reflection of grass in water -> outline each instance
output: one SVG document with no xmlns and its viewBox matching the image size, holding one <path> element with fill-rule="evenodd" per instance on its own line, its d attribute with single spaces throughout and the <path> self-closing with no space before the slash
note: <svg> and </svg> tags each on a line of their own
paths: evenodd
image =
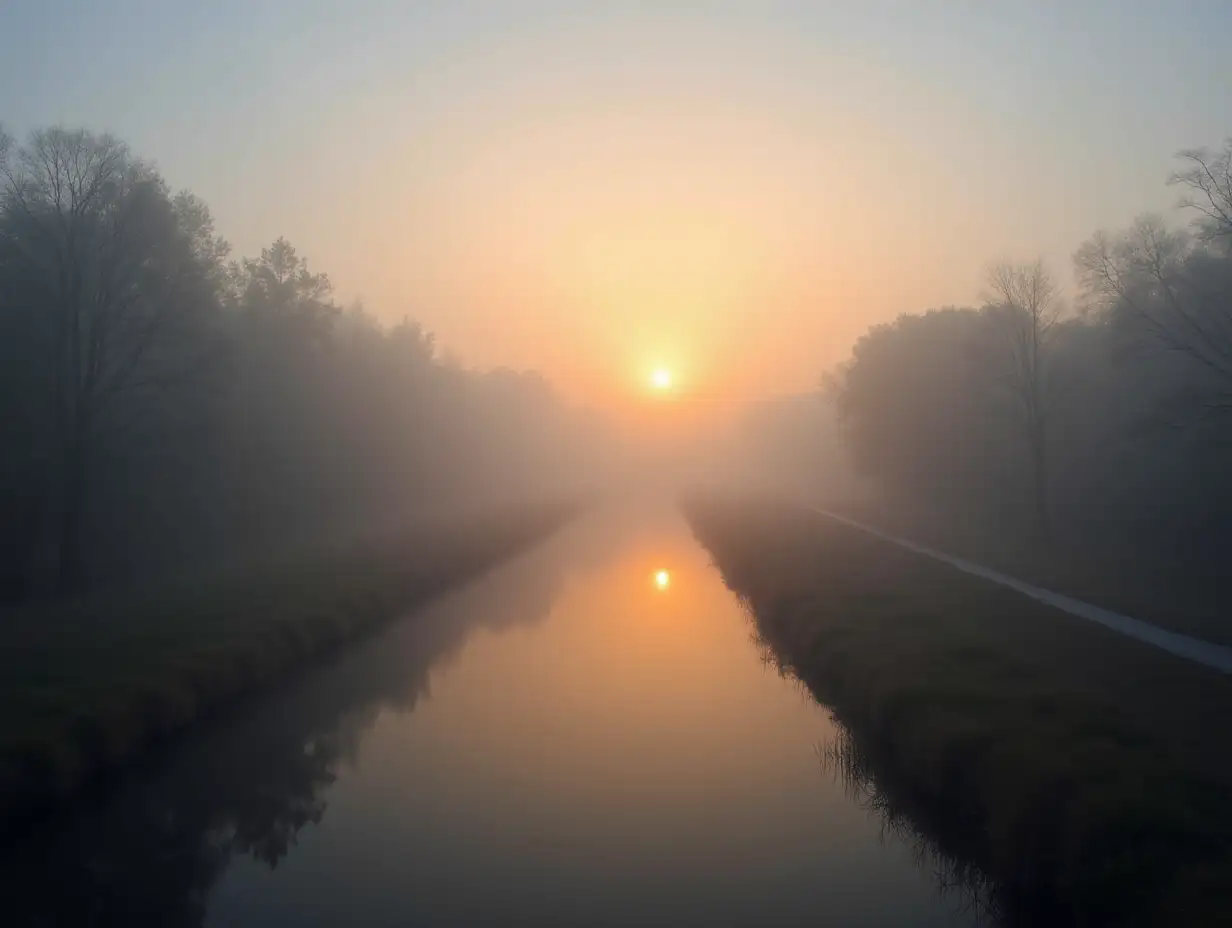
<svg viewBox="0 0 1232 928">
<path fill-rule="evenodd" d="M 858 741 L 846 726 L 834 718 L 835 732 L 831 739 L 817 748 L 823 769 L 842 785 L 845 796 L 859 807 L 877 818 L 882 828 L 882 837 L 895 839 L 909 849 L 916 867 L 931 874 L 942 898 L 957 900 L 957 910 L 973 917 L 977 925 L 1000 924 L 1005 918 L 995 884 L 982 870 L 960 856 L 946 851 L 937 840 L 924 831 L 910 812 L 893 798 L 889 791 L 881 788 L 870 757 L 862 750 Z"/>
<path fill-rule="evenodd" d="M 817 752 L 823 770 L 842 786 L 845 797 L 877 820 L 882 828 L 881 838 L 895 840 L 907 848 L 917 869 L 930 873 L 941 898 L 957 900 L 956 910 L 973 918 L 976 925 L 1001 924 L 1007 920 L 995 882 L 961 853 L 946 850 L 941 841 L 922 827 L 920 810 L 910 811 L 906 800 L 896 800 L 874 771 L 874 761 L 852 732 L 831 709 L 830 716 L 835 730 L 830 739 L 818 745 Z M 750 638 L 764 666 L 781 677 L 812 702 L 817 700 L 793 667 L 758 630 L 756 617 L 746 596 L 736 595 L 736 599 L 751 623 Z"/>
<path fill-rule="evenodd" d="M 577 507 L 559 505 L 531 507 L 428 532 L 421 528 L 253 567 L 172 581 L 140 591 L 105 593 L 81 600 L 38 604 L 0 623 L 0 819 L 21 818 L 72 795 L 100 773 L 134 759 L 149 744 L 189 726 L 219 706 L 403 613 L 407 609 L 474 577 L 556 529 Z"/>
<path fill-rule="evenodd" d="M 0 899 L 4 900 L 4 925 L 200 925 L 210 892 L 232 861 L 248 857 L 274 868 L 295 847 L 304 828 L 328 816 L 327 790 L 344 766 L 356 763 L 363 734 L 384 709 L 410 713 L 428 694 L 430 676 L 458 653 L 475 628 L 499 630 L 539 621 L 554 602 L 575 547 L 517 557 L 440 601 L 323 660 L 258 698 L 204 721 L 193 733 L 139 764 L 131 773 L 86 796 L 21 840 L 0 845 Z"/>
</svg>

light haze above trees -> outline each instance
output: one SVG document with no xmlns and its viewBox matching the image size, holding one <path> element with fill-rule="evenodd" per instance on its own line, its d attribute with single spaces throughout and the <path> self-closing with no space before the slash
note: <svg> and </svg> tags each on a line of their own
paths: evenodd
<svg viewBox="0 0 1232 928">
<path fill-rule="evenodd" d="M 255 257 L 232 260 L 205 203 L 189 193 L 172 191 L 155 169 L 113 136 L 56 127 L 34 131 L 23 142 L 0 130 L 0 579 L 0 594 L 8 598 L 128 579 L 275 551 L 288 544 L 337 537 L 418 511 L 576 484 L 585 455 L 598 453 L 596 425 L 570 409 L 534 373 L 465 371 L 438 358 L 432 336 L 409 319 L 392 327 L 381 325 L 358 304 L 344 310 L 334 302 L 330 280 L 281 237 Z"/>
<path fill-rule="evenodd" d="M 1173 227 L 1159 216 L 1142 215 L 1125 231 L 1095 233 L 1074 253 L 1079 297 L 1073 312 L 1064 312 L 1055 280 L 1040 263 L 995 266 L 983 307 L 933 309 L 873 328 L 856 343 L 850 361 L 832 378 L 831 391 L 852 463 L 874 483 L 887 510 L 989 539 L 1015 537 L 1091 557 L 1118 557 L 1131 550 L 1164 561 L 1216 561 L 1232 533 L 1232 315 L 1232 139 L 1217 150 L 1184 150 L 1170 182 L 1179 189 L 1188 223 Z"/>
</svg>

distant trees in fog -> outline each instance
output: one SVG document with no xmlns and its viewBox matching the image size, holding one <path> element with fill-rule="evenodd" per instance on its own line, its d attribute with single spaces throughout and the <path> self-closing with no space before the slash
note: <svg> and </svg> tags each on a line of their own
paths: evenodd
<svg viewBox="0 0 1232 928">
<path fill-rule="evenodd" d="M 859 340 L 848 363 L 834 376 L 832 391 L 851 458 L 893 505 L 1003 532 L 1050 537 L 1054 523 L 1058 536 L 1105 545 L 1182 543 L 1212 551 L 1212 542 L 1232 540 L 1232 323 L 1232 139 L 1220 149 L 1182 152 L 1182 169 L 1173 176 L 1194 216 L 1189 228 L 1171 228 L 1158 216 L 1143 216 L 1121 233 L 1097 233 L 1075 252 L 1081 299 L 1076 312 L 1062 316 L 1054 283 L 1040 264 L 995 268 L 983 307 L 934 310 L 875 327 Z"/>
<path fill-rule="evenodd" d="M 1029 265 L 999 264 L 989 272 L 990 312 L 995 314 L 1005 338 L 1006 354 L 999 364 L 1002 383 L 1011 395 L 1014 417 L 1029 463 L 1032 501 L 1036 528 L 1043 540 L 1048 541 L 1051 535 L 1049 488 L 1049 455 L 1048 428 L 1057 398 L 1055 381 L 1050 375 L 1051 341 L 1061 310 L 1056 286 L 1041 260 Z"/>
<path fill-rule="evenodd" d="M 110 135 L 51 127 L 20 142 L 0 130 L 0 598 L 150 573 L 356 529 L 374 521 L 481 493 L 546 488 L 563 454 L 582 455 L 592 434 L 537 375 L 511 372 L 477 373 L 441 362 L 431 335 L 410 321 L 386 328 L 357 305 L 344 310 L 334 302 L 330 282 L 281 237 L 256 257 L 232 261 L 205 204 L 189 193 L 173 193 L 155 169 Z"/>
</svg>

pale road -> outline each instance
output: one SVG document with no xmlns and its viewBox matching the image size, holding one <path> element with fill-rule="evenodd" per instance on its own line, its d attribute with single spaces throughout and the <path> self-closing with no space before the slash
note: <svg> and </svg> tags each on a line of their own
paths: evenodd
<svg viewBox="0 0 1232 928">
<path fill-rule="evenodd" d="M 959 570 L 1007 587 L 1040 602 L 1156 647 L 1182 658 L 1196 662 L 1225 673 L 1232 673 L 1232 648 L 1166 630 L 1154 625 L 1030 584 L 975 563 L 904 539 L 828 510 L 812 506 L 804 506 L 809 510 L 901 547 L 948 564 Z"/>
</svg>

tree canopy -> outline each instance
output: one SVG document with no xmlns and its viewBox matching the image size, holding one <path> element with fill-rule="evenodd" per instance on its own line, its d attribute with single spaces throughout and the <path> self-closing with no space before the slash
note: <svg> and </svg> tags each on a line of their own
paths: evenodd
<svg viewBox="0 0 1232 928">
<path fill-rule="evenodd" d="M 232 259 L 205 203 L 191 193 L 172 191 L 156 170 L 112 135 L 56 127 L 37 130 L 21 142 L 0 131 L 0 589 L 7 597 L 146 575 L 337 535 L 484 494 L 547 492 L 550 479 L 568 478 L 553 461 L 596 454 L 598 437 L 536 374 L 468 371 L 443 362 L 431 334 L 409 318 L 387 327 L 358 304 L 343 309 L 335 301 L 330 280 L 281 236 L 255 257 Z"/>
</svg>

